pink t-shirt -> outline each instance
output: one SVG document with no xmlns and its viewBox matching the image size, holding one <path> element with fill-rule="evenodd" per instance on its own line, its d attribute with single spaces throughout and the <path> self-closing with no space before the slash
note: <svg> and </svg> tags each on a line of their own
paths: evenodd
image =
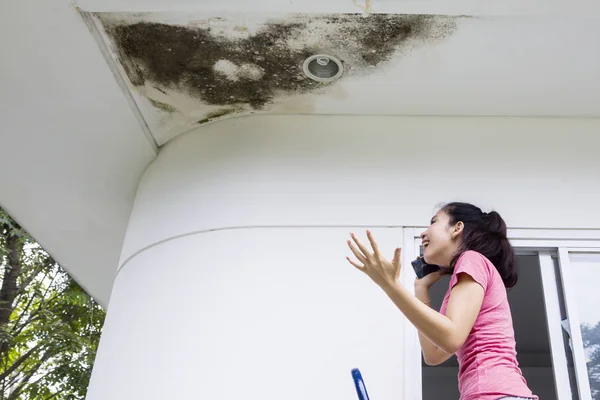
<svg viewBox="0 0 600 400">
<path fill-rule="evenodd" d="M 457 274 L 464 273 L 469 275 L 484 288 L 485 292 L 481 309 L 472 329 L 463 345 L 456 353 L 459 365 L 458 384 L 462 400 L 496 400 L 504 396 L 511 396 L 538 399 L 528 387 L 517 362 L 512 317 L 507 297 L 507 292 L 500 275 L 492 263 L 483 255 L 474 251 L 466 251 L 460 257 L 457 262 L 441 307 L 440 312 L 445 316 L 452 288 L 458 281 Z"/>
</svg>

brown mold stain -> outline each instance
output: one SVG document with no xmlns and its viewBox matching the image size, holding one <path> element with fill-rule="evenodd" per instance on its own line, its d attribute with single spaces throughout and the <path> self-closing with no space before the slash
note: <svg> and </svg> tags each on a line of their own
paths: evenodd
<svg viewBox="0 0 600 400">
<path fill-rule="evenodd" d="M 373 14 L 366 18 L 360 14 L 292 16 L 288 19 L 266 22 L 257 32 L 249 32 L 247 27 L 231 22 L 234 31 L 247 33 L 246 37 L 225 37 L 211 33 L 211 27 L 194 24 L 187 26 L 145 21 L 114 20 L 102 14 L 97 14 L 113 44 L 116 55 L 132 85 L 140 87 L 149 84 L 163 93 L 170 91 L 182 91 L 205 104 L 223 106 L 223 110 L 208 115 L 197 123 L 203 123 L 243 109 L 262 110 L 278 96 L 296 95 L 320 90 L 330 84 L 318 83 L 306 77 L 302 70 L 303 61 L 311 55 L 318 53 L 332 54 L 341 60 L 345 70 L 342 79 L 358 74 L 369 73 L 401 52 L 444 38 L 455 30 L 460 17 L 417 15 Z M 154 106 L 168 112 L 177 111 L 173 106 L 150 100 Z M 219 70 L 215 65 L 225 65 L 238 70 L 232 70 L 233 78 Z M 261 71 L 260 75 L 251 76 L 239 73 L 243 68 Z"/>
<path fill-rule="evenodd" d="M 149 98 L 148 99 L 152 105 L 156 108 L 166 112 L 172 113 L 177 111 L 174 107 L 168 104 Z"/>
<path fill-rule="evenodd" d="M 207 123 L 224 116 L 232 114 L 239 110 L 236 108 L 223 108 L 225 109 L 218 110 L 207 114 L 206 117 L 198 121 L 198 124 L 203 124 Z"/>
</svg>

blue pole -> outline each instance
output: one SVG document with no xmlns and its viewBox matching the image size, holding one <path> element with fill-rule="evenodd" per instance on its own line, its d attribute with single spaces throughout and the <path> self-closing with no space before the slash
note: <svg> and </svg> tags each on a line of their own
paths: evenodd
<svg viewBox="0 0 600 400">
<path fill-rule="evenodd" d="M 359 400 L 369 400 L 369 398 L 365 384 L 360 371 L 358 368 L 355 368 L 351 371 L 357 392 Z"/>
</svg>

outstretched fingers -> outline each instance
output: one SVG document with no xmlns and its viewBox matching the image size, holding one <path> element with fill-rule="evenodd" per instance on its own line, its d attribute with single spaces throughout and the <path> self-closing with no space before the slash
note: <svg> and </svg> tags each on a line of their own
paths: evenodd
<svg viewBox="0 0 600 400">
<path fill-rule="evenodd" d="M 375 256 L 379 259 L 380 255 L 379 247 L 373 236 L 373 235 L 370 230 L 367 230 L 367 236 L 373 250 Z"/>
<path fill-rule="evenodd" d="M 367 247 L 358 239 L 354 233 L 350 233 L 351 237 L 358 247 L 358 248 L 362 254 L 363 259 L 369 259 L 371 255 L 371 254 Z"/>
<path fill-rule="evenodd" d="M 347 243 L 350 249 L 355 256 L 360 262 L 364 264 L 367 262 L 367 257 L 351 242 L 353 241 L 348 240 Z"/>
<path fill-rule="evenodd" d="M 346 258 L 350 264 L 354 266 L 355 268 L 364 272 L 365 268 L 364 265 L 362 265 L 350 259 L 350 257 L 346 257 Z"/>
</svg>

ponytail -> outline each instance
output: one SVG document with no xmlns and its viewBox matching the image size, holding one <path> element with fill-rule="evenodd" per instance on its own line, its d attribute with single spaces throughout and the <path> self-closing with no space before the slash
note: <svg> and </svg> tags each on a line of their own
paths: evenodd
<svg viewBox="0 0 600 400">
<path fill-rule="evenodd" d="M 464 227 L 460 248 L 451 263 L 452 270 L 458 259 L 463 252 L 471 250 L 479 252 L 491 261 L 498 271 L 504 283 L 505 287 L 510 288 L 517 284 L 518 276 L 515 265 L 515 259 L 514 250 L 507 237 L 507 226 L 502 217 L 495 210 L 485 214 L 480 208 L 470 204 L 456 202 L 445 205 L 442 209 L 449 217 L 451 226 L 463 221 Z"/>
</svg>

